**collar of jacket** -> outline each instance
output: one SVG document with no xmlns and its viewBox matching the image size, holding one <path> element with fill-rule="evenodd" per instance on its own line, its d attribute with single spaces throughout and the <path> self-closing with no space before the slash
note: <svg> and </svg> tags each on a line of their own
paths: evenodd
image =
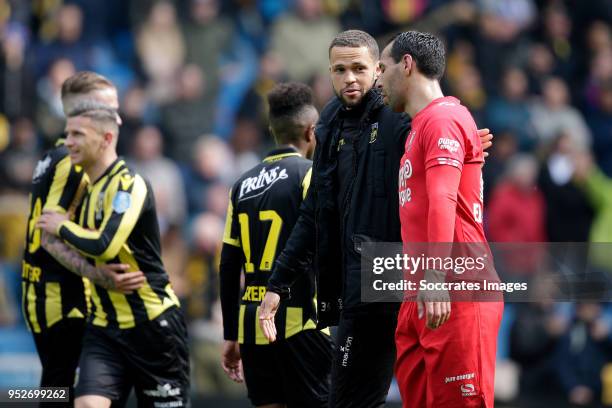
<svg viewBox="0 0 612 408">
<path fill-rule="evenodd" d="M 367 122 L 373 113 L 384 106 L 381 90 L 378 88 L 373 88 L 367 92 L 360 103 L 360 106 L 364 106 L 362 115 L 360 121 L 362 122 Z M 339 97 L 335 97 L 328 102 L 321 112 L 320 122 L 326 125 L 330 125 L 333 122 L 338 119 L 340 112 L 344 107 Z"/>
</svg>

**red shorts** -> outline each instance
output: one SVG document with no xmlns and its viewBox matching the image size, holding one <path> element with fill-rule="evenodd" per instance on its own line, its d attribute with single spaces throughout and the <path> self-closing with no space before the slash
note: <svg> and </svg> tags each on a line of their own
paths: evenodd
<svg viewBox="0 0 612 408">
<path fill-rule="evenodd" d="M 425 317 L 418 319 L 417 302 L 404 302 L 399 313 L 396 334 L 397 356 L 395 370 L 404 408 L 485 407 L 494 408 L 494 381 L 497 337 L 503 311 L 503 302 L 452 302 L 450 319 L 439 328 L 432 330 L 425 327 Z"/>
</svg>

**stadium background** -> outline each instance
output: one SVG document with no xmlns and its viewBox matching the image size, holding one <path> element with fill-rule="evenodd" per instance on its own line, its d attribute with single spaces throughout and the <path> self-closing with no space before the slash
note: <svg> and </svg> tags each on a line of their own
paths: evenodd
<svg viewBox="0 0 612 408">
<path fill-rule="evenodd" d="M 383 41 L 392 33 L 410 28 L 440 33 L 448 44 L 448 66 L 444 81 L 445 93 L 457 96 L 472 110 L 480 127 L 490 127 L 497 136 L 485 169 L 486 228 L 490 241 L 589 241 L 593 220 L 612 230 L 611 206 L 594 206 L 589 197 L 571 183 L 572 167 L 564 154 L 571 145 L 591 148 L 602 171 L 612 178 L 612 0 L 213 0 L 0 0 L 0 335 L 0 388 L 36 385 L 39 372 L 38 359 L 20 314 L 20 258 L 25 226 L 28 190 L 33 169 L 42 151 L 61 134 L 64 122 L 59 97 L 61 82 L 77 70 L 90 69 L 109 77 L 119 87 L 122 119 L 120 153 L 153 183 L 162 231 L 164 260 L 176 291 L 182 301 L 190 324 L 194 395 L 210 405 L 243 406 L 245 391 L 225 378 L 218 359 L 222 335 L 218 290 L 217 264 L 229 187 L 238 175 L 256 163 L 273 142 L 266 126 L 264 95 L 275 83 L 290 79 L 311 83 L 319 108 L 333 95 L 327 71 L 329 41 L 342 29 L 361 28 Z M 611 315 L 609 306 L 541 303 L 507 305 L 499 340 L 497 390 L 500 406 L 564 406 L 577 383 L 596 391 L 603 386 L 605 403 L 612 404 L 612 368 L 601 370 L 612 358 Z M 612 182 L 602 190 L 612 196 Z M 392 390 L 390 400 L 398 400 L 398 394 Z M 592 400 L 601 401 L 598 390 Z"/>
</svg>

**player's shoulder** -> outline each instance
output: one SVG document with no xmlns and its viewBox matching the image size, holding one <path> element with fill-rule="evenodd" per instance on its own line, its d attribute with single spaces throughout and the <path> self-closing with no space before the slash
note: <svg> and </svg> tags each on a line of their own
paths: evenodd
<svg viewBox="0 0 612 408">
<path fill-rule="evenodd" d="M 449 119 L 462 121 L 471 120 L 473 121 L 472 116 L 468 109 L 455 97 L 445 97 L 433 103 L 426 112 L 426 120 L 429 122 L 440 120 L 449 120 Z"/>
<path fill-rule="evenodd" d="M 146 191 L 150 190 L 150 184 L 148 180 L 133 169 L 123 159 L 119 159 L 110 170 L 109 176 L 119 191 L 131 191 L 136 187 L 142 190 Z"/>
<path fill-rule="evenodd" d="M 46 177 L 53 177 L 57 168 L 58 164 L 64 160 L 69 161 L 65 164 L 69 167 L 70 166 L 68 152 L 67 148 L 63 145 L 58 145 L 47 150 L 37 162 L 33 173 L 32 180 L 33 183 L 38 183 Z"/>
<path fill-rule="evenodd" d="M 312 161 L 303 157 L 301 156 L 291 156 L 279 161 L 277 163 L 281 164 L 290 170 L 294 170 L 301 171 L 308 168 L 312 167 Z"/>
</svg>

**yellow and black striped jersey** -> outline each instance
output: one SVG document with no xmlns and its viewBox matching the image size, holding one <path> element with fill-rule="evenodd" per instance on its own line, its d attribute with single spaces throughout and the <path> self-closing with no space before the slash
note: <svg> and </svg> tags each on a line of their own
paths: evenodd
<svg viewBox="0 0 612 408">
<path fill-rule="evenodd" d="M 79 188 L 84 189 L 87 182 L 83 170 L 72 165 L 66 148 L 61 138 L 55 147 L 46 152 L 36 165 L 32 180 L 25 247 L 22 265 L 22 308 L 25 320 L 31 331 L 38 333 L 52 326 L 64 318 L 84 318 L 87 314 L 87 304 L 85 290 L 87 282 L 82 278 L 68 271 L 51 256 L 41 245 L 41 230 L 35 226 L 43 210 L 53 210 L 63 213 L 68 211 L 80 201 L 78 197 Z"/>
<path fill-rule="evenodd" d="M 170 284 L 161 259 L 161 249 L 160 236 L 153 194 L 149 184 L 139 175 L 132 172 L 122 159 L 117 159 L 97 180 L 89 184 L 80 211 L 79 224 L 65 220 L 58 228 L 59 236 L 97 265 L 108 263 L 129 263 L 131 271 L 140 270 L 144 272 L 147 282 L 139 290 L 127 295 L 91 284 L 92 313 L 90 319 L 93 324 L 102 327 L 125 329 L 133 327 L 140 323 L 154 319 L 170 307 L 178 306 L 179 302 Z"/>
<path fill-rule="evenodd" d="M 294 148 L 282 148 L 272 152 L 258 165 L 241 176 L 231 189 L 223 243 L 241 248 L 243 255 L 243 268 L 245 279 L 245 287 L 242 293 L 238 313 L 238 342 L 250 344 L 268 344 L 267 339 L 263 335 L 258 323 L 259 306 L 264 296 L 268 280 L 277 254 L 281 252 L 299 215 L 299 208 L 309 188 L 312 162 L 302 157 Z M 276 316 L 276 325 L 279 339 L 287 338 L 305 329 L 314 329 L 316 318 L 315 285 L 313 274 L 305 274 L 292 286 L 291 298 L 282 302 Z"/>
</svg>

